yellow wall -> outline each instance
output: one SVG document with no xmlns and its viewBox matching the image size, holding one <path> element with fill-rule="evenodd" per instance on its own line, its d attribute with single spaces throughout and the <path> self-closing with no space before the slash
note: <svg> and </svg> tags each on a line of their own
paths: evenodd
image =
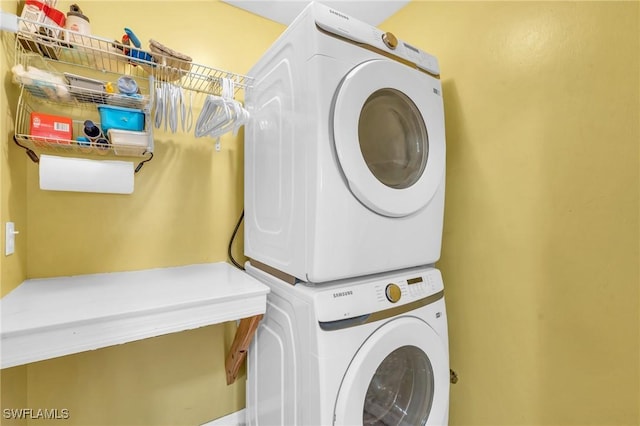
<svg viewBox="0 0 640 426">
<path fill-rule="evenodd" d="M 27 366 L 20 366 L 12 368 L 0 370 L 0 423 L 4 426 L 27 426 L 27 419 L 17 419 L 5 418 L 4 409 L 16 409 L 28 407 L 27 382 Z"/>
<path fill-rule="evenodd" d="M 0 46 L 2 46 L 2 54 L 0 60 L 0 80 L 2 87 L 0 98 L 0 221 L 1 254 L 0 263 L 0 296 L 4 295 L 23 281 L 26 276 L 26 230 L 27 226 L 26 191 L 26 156 L 23 150 L 13 143 L 14 117 L 15 111 L 13 107 L 17 102 L 19 91 L 16 85 L 12 83 L 10 69 L 13 64 L 13 57 L 11 49 L 5 49 L 13 46 L 13 37 L 3 31 L 0 35 Z M 5 242 L 5 222 L 10 221 L 15 223 L 16 230 L 21 232 L 16 238 L 17 243 L 15 255 L 4 256 Z M 14 1 L 0 1 L 0 10 L 9 13 L 16 13 L 19 5 Z"/>
<path fill-rule="evenodd" d="M 639 11 L 638 2 L 413 2 L 383 24 L 383 28 L 438 56 L 442 70 L 447 134 L 447 186 L 443 255 L 439 264 L 445 279 L 449 317 L 452 366 L 461 378 L 451 391 L 451 425 L 640 425 L 639 406 L 639 197 Z"/>
<path fill-rule="evenodd" d="M 189 135 L 166 133 L 155 130 L 156 149 L 154 159 L 145 165 L 136 176 L 134 195 L 110 195 L 65 193 L 42 191 L 38 188 L 38 167 L 28 167 L 28 246 L 27 273 L 30 278 L 37 277 L 139 269 L 226 260 L 227 244 L 243 205 L 242 154 L 242 138 L 228 135 L 223 138 L 223 149 L 216 153 L 211 138 L 197 139 Z M 96 1 L 80 3 L 83 12 L 90 18 L 92 33 L 118 40 L 124 33 L 123 27 L 130 27 L 147 47 L 151 38 L 193 57 L 195 62 L 239 73 L 245 73 L 285 27 L 219 2 L 181 1 L 147 2 L 120 2 Z M 67 10 L 72 1 L 59 1 L 58 9 Z M 195 99 L 201 104 L 201 96 Z"/>
<path fill-rule="evenodd" d="M 11 44 L 12 37 L 0 32 L 0 83 L 2 87 L 0 91 L 0 298 L 21 283 L 26 277 L 26 244 L 20 244 L 25 238 L 27 220 L 26 201 L 26 157 L 23 151 L 12 142 L 14 123 L 14 108 L 18 95 L 18 89 L 11 81 L 9 70 L 13 64 L 13 56 L 4 49 Z M 25 407 L 27 403 L 27 366 L 22 366 L 0 371 L 0 408 L 11 407 Z M 13 221 L 16 225 L 16 229 L 20 231 L 16 253 L 10 256 L 4 256 L 5 225 L 6 221 Z M 3 12 L 14 13 L 18 11 L 17 2 L 1 1 L 0 8 Z M 26 421 L 4 421 L 0 412 L 0 422 L 4 425 L 26 425 Z"/>
<path fill-rule="evenodd" d="M 6 211 L 18 210 L 21 216 L 15 219 L 21 232 L 18 242 L 19 255 L 1 259 L 3 296 L 26 278 L 131 270 L 208 262 L 225 261 L 228 241 L 242 207 L 242 135 L 223 137 L 221 151 L 216 153 L 212 140 L 155 130 L 155 158 L 145 165 L 136 177 L 134 194 L 129 196 L 46 192 L 38 188 L 38 167 L 30 162 L 22 151 L 10 148 L 7 156 L 7 142 L 2 142 L 2 220 L 8 217 Z M 2 407 L 68 408 L 71 415 L 68 425 L 160 425 L 199 424 L 244 407 L 244 377 L 227 388 L 224 375 L 224 354 L 229 348 L 236 324 L 230 323 L 31 364 L 2 372 Z M 157 2 L 143 1 L 90 1 L 78 2 L 91 21 L 93 35 L 118 39 L 124 34 L 123 27 L 130 27 L 146 45 L 150 38 L 194 57 L 194 62 L 244 74 L 283 30 L 283 26 L 216 1 L 205 2 L 173 0 Z M 3 90 L 3 135 L 13 132 L 4 128 L 6 97 Z M 236 257 L 243 253 L 241 234 L 236 242 Z M 58 9 L 67 11 L 72 1 L 58 1 Z M 3 10 L 15 9 L 16 2 L 2 1 Z M 11 85 L 2 66 L 4 88 Z M 46 420 L 35 420 L 29 424 L 46 425 Z M 20 396 L 26 388 L 27 400 Z"/>
<path fill-rule="evenodd" d="M 245 407 L 244 376 L 232 385 L 227 387 L 224 366 L 225 355 L 231 344 L 235 327 L 232 323 L 221 326 L 212 326 L 108 348 L 30 364 L 28 368 L 27 387 L 30 407 L 67 408 L 70 416 L 69 421 L 53 420 L 49 422 L 40 419 L 29 423 L 37 425 L 46 424 L 57 425 L 61 423 L 82 426 L 131 426 L 136 425 L 195 426 Z"/>
</svg>

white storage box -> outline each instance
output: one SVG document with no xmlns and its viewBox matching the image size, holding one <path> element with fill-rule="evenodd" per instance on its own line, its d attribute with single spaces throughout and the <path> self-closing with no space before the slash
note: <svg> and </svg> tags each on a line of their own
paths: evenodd
<svg viewBox="0 0 640 426">
<path fill-rule="evenodd" d="M 125 156 L 140 156 L 144 153 L 148 146 L 149 138 L 149 133 L 147 132 L 134 131 L 115 129 L 108 129 L 108 138 L 113 147 L 115 154 Z"/>
</svg>

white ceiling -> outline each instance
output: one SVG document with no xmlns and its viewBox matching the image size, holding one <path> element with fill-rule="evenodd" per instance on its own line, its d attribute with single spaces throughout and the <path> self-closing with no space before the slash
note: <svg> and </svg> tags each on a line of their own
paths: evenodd
<svg viewBox="0 0 640 426">
<path fill-rule="evenodd" d="M 407 0 L 335 0 L 333 1 L 322 1 L 320 2 L 348 15 L 374 26 L 377 26 L 404 6 L 410 1 Z M 221 0 L 226 3 L 280 23 L 287 25 L 291 23 L 295 17 L 299 14 L 310 1 L 290 0 Z"/>
</svg>

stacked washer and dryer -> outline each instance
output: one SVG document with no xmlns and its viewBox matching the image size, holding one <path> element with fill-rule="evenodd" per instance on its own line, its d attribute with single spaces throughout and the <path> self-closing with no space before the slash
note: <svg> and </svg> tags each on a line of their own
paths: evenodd
<svg viewBox="0 0 640 426">
<path fill-rule="evenodd" d="M 435 57 L 385 32 L 321 4 L 311 2 L 248 73 L 255 80 L 244 101 L 252 117 L 245 131 L 245 248 L 247 272 L 270 287 L 267 310 L 249 350 L 247 384 L 247 424 L 259 426 L 362 425 L 443 425 L 448 423 L 449 381 L 447 322 L 442 276 L 432 265 L 440 258 L 444 203 L 445 155 L 444 113 L 438 63 Z"/>
</svg>

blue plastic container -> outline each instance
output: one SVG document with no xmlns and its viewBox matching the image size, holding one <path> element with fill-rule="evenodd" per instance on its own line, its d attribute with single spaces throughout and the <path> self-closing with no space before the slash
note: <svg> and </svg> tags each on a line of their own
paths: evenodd
<svg viewBox="0 0 640 426">
<path fill-rule="evenodd" d="M 146 122 L 143 110 L 109 105 L 98 105 L 98 110 L 100 114 L 101 126 L 102 129 L 105 134 L 111 129 L 117 129 L 133 131 L 142 131 Z"/>
</svg>

